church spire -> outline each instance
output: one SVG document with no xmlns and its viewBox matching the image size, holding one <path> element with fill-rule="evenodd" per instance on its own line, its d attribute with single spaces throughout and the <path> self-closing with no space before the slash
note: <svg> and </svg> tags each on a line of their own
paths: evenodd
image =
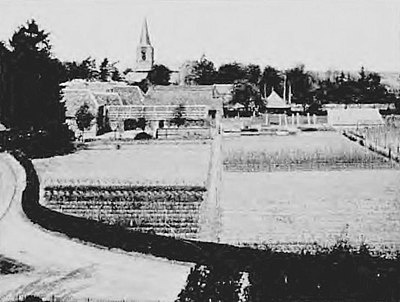
<svg viewBox="0 0 400 302">
<path fill-rule="evenodd" d="M 145 18 L 143 24 L 141 34 L 140 41 L 140 45 L 151 45 L 150 41 L 149 30 L 148 32 L 147 18 Z"/>
</svg>

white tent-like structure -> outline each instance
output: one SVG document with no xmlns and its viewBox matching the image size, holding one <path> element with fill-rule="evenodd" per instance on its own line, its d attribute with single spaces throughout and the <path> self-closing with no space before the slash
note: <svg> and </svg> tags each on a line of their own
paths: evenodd
<svg viewBox="0 0 400 302">
<path fill-rule="evenodd" d="M 274 89 L 272 89 L 271 94 L 267 97 L 266 102 L 267 102 L 266 107 L 267 111 L 285 111 L 290 110 L 291 106 L 282 98 L 276 93 Z"/>
<path fill-rule="evenodd" d="M 8 130 L 0 121 L 0 131 L 7 131 Z"/>
</svg>

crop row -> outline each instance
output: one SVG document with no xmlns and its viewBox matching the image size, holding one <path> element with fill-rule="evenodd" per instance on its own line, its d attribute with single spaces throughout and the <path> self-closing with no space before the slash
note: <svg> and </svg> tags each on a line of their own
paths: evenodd
<svg viewBox="0 0 400 302">
<path fill-rule="evenodd" d="M 285 170 L 310 169 L 336 169 L 355 168 L 364 169 L 391 168 L 396 166 L 396 164 L 379 155 L 369 152 L 364 152 L 361 150 L 347 150 L 341 153 L 335 152 L 328 150 L 316 150 L 313 152 L 302 152 L 299 150 L 284 150 L 276 152 L 254 151 L 250 151 L 246 152 L 242 151 L 229 152 L 225 157 L 223 162 L 225 170 L 232 171 L 255 171 L 260 170 L 264 171 Z"/>
<path fill-rule="evenodd" d="M 99 220 L 102 219 L 119 221 L 120 220 L 126 220 L 131 221 L 136 224 L 155 223 L 168 221 L 171 223 L 197 223 L 199 219 L 198 217 L 198 213 L 194 212 L 180 213 L 171 214 L 163 213 L 149 213 L 145 212 L 130 214 L 123 214 L 111 212 L 103 211 L 95 211 L 69 209 L 51 208 L 50 209 L 62 212 L 66 214 L 72 215 L 80 217 L 93 217 Z"/>
<path fill-rule="evenodd" d="M 182 193 L 193 194 L 206 191 L 206 188 L 199 186 L 89 186 L 91 185 L 85 186 L 56 185 L 54 186 L 47 186 L 45 190 L 53 192 L 53 194 L 57 194 L 72 195 L 76 194 L 80 195 L 91 194 L 101 194 L 118 196 L 141 193 L 142 194 L 152 193 L 156 192 L 160 194 L 171 195 L 173 196 Z"/>
<path fill-rule="evenodd" d="M 165 213 L 174 213 L 178 211 L 180 213 L 187 211 L 198 211 L 200 207 L 200 203 L 191 203 L 187 202 L 173 203 L 151 202 L 146 203 L 128 202 L 121 203 L 107 202 L 103 202 L 99 200 L 95 202 L 80 201 L 74 202 L 69 201 L 67 202 L 50 200 L 46 202 L 46 206 L 49 207 L 71 209 L 87 209 L 91 210 L 98 209 L 118 211 L 125 213 L 131 213 L 143 211 L 150 212 Z"/>
<path fill-rule="evenodd" d="M 204 197 L 202 195 L 184 196 L 168 197 L 168 198 L 161 196 L 132 196 L 122 197 L 92 196 L 81 196 L 83 197 L 75 196 L 64 196 L 56 195 L 56 196 L 48 194 L 49 195 L 45 196 L 46 200 L 51 200 L 57 202 L 67 203 L 69 202 L 74 203 L 78 202 L 95 204 L 99 202 L 113 204 L 136 203 L 150 203 L 148 202 L 157 203 L 173 204 L 180 203 L 200 203 Z"/>
<path fill-rule="evenodd" d="M 104 222 L 108 224 L 116 224 L 127 228 L 145 232 L 149 231 L 163 235 L 167 233 L 173 236 L 178 233 L 180 237 L 194 238 L 198 232 L 199 210 L 205 194 L 205 189 L 201 187 L 180 187 L 176 186 L 162 187 L 130 187 L 112 186 L 104 187 L 82 186 L 50 186 L 45 188 L 44 197 L 46 206 L 50 209 L 70 215 Z"/>
</svg>

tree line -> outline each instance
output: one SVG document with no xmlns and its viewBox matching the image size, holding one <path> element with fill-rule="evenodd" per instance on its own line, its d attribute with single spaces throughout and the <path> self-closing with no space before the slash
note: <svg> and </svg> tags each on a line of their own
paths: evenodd
<svg viewBox="0 0 400 302">
<path fill-rule="evenodd" d="M 7 44 L 0 41 L 0 121 L 10 127 L 20 129 L 56 129 L 63 126 L 65 119 L 65 109 L 61 99 L 60 83 L 77 78 L 89 80 L 118 81 L 132 69 L 126 69 L 122 74 L 116 66 L 117 62 L 111 62 L 107 57 L 98 65 L 95 60 L 89 57 L 82 61 L 62 62 L 52 55 L 49 34 L 40 28 L 32 19 L 16 30 Z M 397 97 L 382 84 L 380 74 L 373 72 L 368 72 L 362 67 L 357 76 L 343 73 L 322 77 L 305 69 L 303 64 L 287 70 L 280 70 L 268 65 L 262 70 L 259 65 L 253 64 L 247 65 L 235 62 L 222 65 L 217 69 L 212 61 L 203 56 L 198 61 L 190 62 L 185 66 L 186 72 L 184 79 L 185 84 L 205 85 L 216 84 L 234 84 L 233 98 L 232 102 L 242 104 L 248 109 L 261 108 L 264 103 L 262 99 L 268 97 L 273 89 L 282 96 L 284 91 L 291 94 L 292 103 L 303 104 L 305 110 L 328 103 L 341 103 L 345 104 L 356 103 L 399 103 Z M 165 65 L 157 64 L 148 75 L 147 80 L 150 84 L 161 85 L 169 85 L 171 71 Z"/>
<path fill-rule="evenodd" d="M 217 69 L 212 61 L 203 56 L 200 60 L 192 62 L 187 68 L 189 71 L 185 78 L 185 84 L 209 85 L 214 84 L 234 84 L 232 103 L 239 103 L 247 107 L 257 107 L 260 99 L 268 97 L 273 89 L 281 96 L 286 92 L 285 98 L 289 99 L 289 92 L 293 103 L 300 104 L 306 109 L 315 109 L 324 104 L 332 103 L 347 104 L 359 104 L 378 103 L 389 104 L 394 103 L 398 105 L 398 97 L 381 82 L 381 76 L 375 72 L 368 72 L 362 67 L 357 76 L 342 72 L 322 76 L 306 70 L 304 65 L 300 64 L 290 69 L 284 70 L 279 70 L 271 66 L 266 66 L 262 71 L 259 65 L 253 64 L 246 65 L 235 62 L 222 65 Z"/>
</svg>

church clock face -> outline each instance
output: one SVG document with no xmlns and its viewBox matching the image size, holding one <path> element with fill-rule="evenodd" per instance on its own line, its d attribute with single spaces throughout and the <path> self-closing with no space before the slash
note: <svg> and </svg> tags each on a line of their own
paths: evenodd
<svg viewBox="0 0 400 302">
<path fill-rule="evenodd" d="M 146 48 L 142 48 L 141 51 L 141 57 L 143 61 L 146 61 Z"/>
</svg>

